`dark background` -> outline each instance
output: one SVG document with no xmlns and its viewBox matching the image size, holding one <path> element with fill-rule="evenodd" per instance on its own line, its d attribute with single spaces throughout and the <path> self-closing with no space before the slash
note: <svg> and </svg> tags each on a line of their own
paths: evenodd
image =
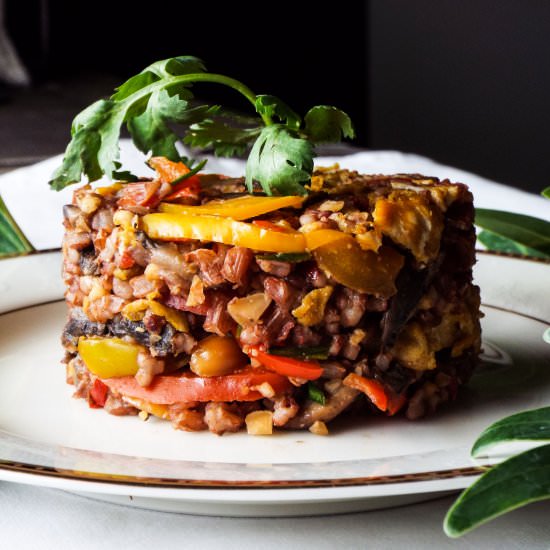
<svg viewBox="0 0 550 550">
<path fill-rule="evenodd" d="M 329 102 L 349 112 L 359 133 L 355 145 L 377 149 L 395 149 L 414 152 L 535 192 L 550 184 L 550 0 L 398 0 L 340 1 L 328 9 L 315 2 L 201 3 L 154 1 L 141 8 L 135 3 L 98 0 L 89 3 L 46 0 L 7 0 L 6 18 L 9 32 L 33 78 L 33 87 L 27 91 L 5 89 L 0 107 L 0 135 L 5 156 L 31 159 L 60 152 L 67 143 L 70 120 L 77 111 L 154 60 L 188 53 L 202 58 L 210 71 L 224 73 L 242 80 L 257 93 L 268 93 L 280 96 L 302 114 L 312 105 Z M 246 111 L 248 104 L 234 92 L 206 84 L 195 87 L 196 96 Z"/>
</svg>

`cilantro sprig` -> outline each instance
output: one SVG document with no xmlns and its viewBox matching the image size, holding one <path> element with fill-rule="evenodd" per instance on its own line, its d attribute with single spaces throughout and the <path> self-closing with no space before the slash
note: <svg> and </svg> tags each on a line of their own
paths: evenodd
<svg viewBox="0 0 550 550">
<path fill-rule="evenodd" d="M 309 109 L 303 119 L 281 100 L 272 95 L 256 95 L 243 83 L 227 76 L 207 72 L 201 60 L 191 56 L 180 56 L 156 62 L 122 84 L 109 99 L 99 99 L 75 117 L 71 130 L 71 140 L 67 148 L 61 165 L 54 174 L 50 184 L 55 191 L 81 181 L 84 175 L 91 182 L 105 175 L 111 179 L 120 175 L 119 150 L 119 139 L 122 128 L 126 126 L 137 148 L 143 152 L 176 160 L 180 159 L 176 144 L 181 141 L 191 147 L 202 148 L 211 147 L 218 156 L 231 156 L 244 153 L 251 147 L 246 169 L 246 184 L 251 191 L 255 182 L 259 183 L 267 194 L 306 194 L 304 186 L 312 174 L 316 143 L 339 142 L 343 138 L 353 138 L 355 134 L 349 115 L 334 107 L 321 105 Z M 242 94 L 254 106 L 255 114 L 253 125 L 243 125 L 241 120 L 222 113 L 221 106 L 193 105 L 192 84 L 205 82 L 225 85 Z"/>
</svg>

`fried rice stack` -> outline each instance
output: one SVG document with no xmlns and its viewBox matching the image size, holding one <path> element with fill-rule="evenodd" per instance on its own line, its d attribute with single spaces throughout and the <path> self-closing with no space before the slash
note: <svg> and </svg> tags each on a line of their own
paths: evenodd
<svg viewBox="0 0 550 550">
<path fill-rule="evenodd" d="M 160 159 L 157 178 L 93 189 L 89 185 L 75 191 L 73 203 L 64 207 L 64 276 L 69 316 L 62 336 L 68 382 L 75 385 L 75 395 L 115 415 L 153 415 L 170 421 L 178 430 L 209 430 L 218 434 L 240 430 L 246 423 L 249 433 L 270 433 L 273 427 L 327 432 L 326 424 L 345 412 L 368 420 L 369 415 L 404 415 L 413 420 L 435 411 L 440 404 L 453 399 L 476 365 L 480 347 L 479 290 L 472 282 L 475 237 L 471 192 L 463 185 L 417 175 L 364 175 L 335 167 L 315 171 L 306 197 L 267 197 L 260 193 L 248 194 L 242 179 L 200 174 L 173 186 L 166 170 L 171 164 Z"/>
</svg>

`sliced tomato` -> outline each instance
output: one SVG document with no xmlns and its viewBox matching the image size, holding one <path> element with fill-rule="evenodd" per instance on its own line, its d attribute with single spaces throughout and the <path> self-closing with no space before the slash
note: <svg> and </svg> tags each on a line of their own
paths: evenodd
<svg viewBox="0 0 550 550">
<path fill-rule="evenodd" d="M 156 193 L 160 187 L 161 183 L 157 180 L 153 181 L 149 181 L 130 183 L 126 185 L 122 190 L 122 195 L 117 203 L 119 207 L 143 206 L 153 206 L 159 199 Z"/>
<path fill-rule="evenodd" d="M 251 347 L 249 353 L 250 356 L 256 359 L 265 367 L 279 374 L 284 376 L 309 380 L 316 380 L 322 375 L 323 371 L 319 363 L 315 361 L 308 361 L 287 357 L 269 354 L 262 351 L 257 348 Z"/>
<path fill-rule="evenodd" d="M 133 376 L 104 379 L 103 382 L 113 391 L 126 396 L 145 400 L 151 403 L 168 405 L 178 403 L 197 401 L 205 402 L 210 401 L 255 401 L 263 398 L 261 393 L 253 389 L 265 382 L 271 385 L 276 394 L 286 391 L 292 386 L 285 377 L 262 369 L 249 368 L 229 375 L 210 377 L 200 377 L 190 373 L 179 375 L 160 375 L 155 377 L 151 385 L 146 387 L 140 386 Z"/>
</svg>

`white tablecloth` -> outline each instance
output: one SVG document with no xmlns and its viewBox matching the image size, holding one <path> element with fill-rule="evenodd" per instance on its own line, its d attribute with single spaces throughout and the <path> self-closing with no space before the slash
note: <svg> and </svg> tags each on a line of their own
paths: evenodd
<svg viewBox="0 0 550 550">
<path fill-rule="evenodd" d="M 240 519 L 190 516 L 142 510 L 95 501 L 79 496 L 51 489 L 0 482 L 0 547 L 8 549 L 31 548 L 43 549 L 78 548 L 82 550 L 96 548 L 141 550 L 183 548 L 282 548 L 402 548 L 504 548 L 533 549 L 550 547 L 550 502 L 539 503 L 517 511 L 493 522 L 456 541 L 446 538 L 441 527 L 444 515 L 454 498 L 450 497 L 416 505 L 364 513 L 325 517 L 270 519 Z M 370 173 L 416 172 L 467 183 L 473 190 L 477 206 L 521 212 L 550 220 L 550 203 L 537 196 L 500 185 L 464 171 L 441 165 L 423 157 L 391 151 L 361 152 L 347 157 L 318 159 L 318 164 L 325 165 L 338 161 L 343 166 Z M 0 193 L 17 221 L 34 246 L 40 249 L 58 247 L 61 238 L 60 206 L 70 200 L 71 188 L 59 193 L 49 192 L 46 182 L 60 159 L 54 158 L 30 167 L 13 171 L 0 177 Z M 212 158 L 208 170 L 234 175 L 242 174 L 242 163 Z M 122 151 L 124 163 L 137 173 L 144 173 L 143 158 L 124 142 Z"/>
</svg>

